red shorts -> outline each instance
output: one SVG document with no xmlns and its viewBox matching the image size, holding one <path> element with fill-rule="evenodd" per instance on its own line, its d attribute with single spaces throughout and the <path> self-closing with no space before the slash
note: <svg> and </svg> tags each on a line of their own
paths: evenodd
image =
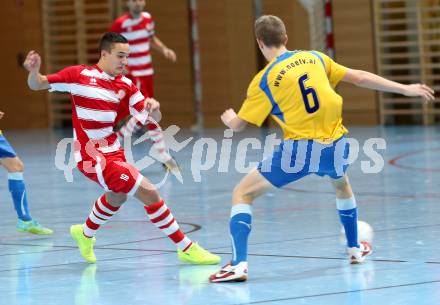
<svg viewBox="0 0 440 305">
<path fill-rule="evenodd" d="M 94 159 L 87 160 L 83 160 L 78 163 L 78 169 L 88 178 L 99 184 L 106 192 L 110 191 L 118 193 L 124 193 L 133 196 L 137 190 L 141 182 L 143 177 L 135 167 L 126 162 L 126 161 L 123 149 L 118 151 L 109 153 L 102 153 Z"/>
<path fill-rule="evenodd" d="M 153 83 L 153 75 L 142 76 L 140 77 L 136 77 L 129 75 L 128 77 L 131 79 L 134 84 L 140 91 L 145 98 L 152 97 L 154 96 Z"/>
</svg>

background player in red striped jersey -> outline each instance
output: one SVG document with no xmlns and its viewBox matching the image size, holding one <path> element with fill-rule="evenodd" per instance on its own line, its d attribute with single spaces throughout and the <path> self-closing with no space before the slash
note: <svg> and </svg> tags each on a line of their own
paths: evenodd
<svg viewBox="0 0 440 305">
<path fill-rule="evenodd" d="M 176 62 L 176 55 L 174 51 L 166 46 L 155 34 L 155 24 L 150 13 L 144 11 L 145 5 L 145 0 L 127 0 L 126 3 L 128 9 L 128 13 L 123 15 L 115 20 L 109 30 L 121 34 L 129 41 L 130 49 L 130 55 L 128 59 L 127 72 L 127 77 L 130 78 L 145 97 L 154 97 L 153 76 L 154 72 L 152 64 L 151 49 L 152 48 L 159 52 L 166 58 L 173 62 Z M 159 154 L 158 158 L 170 169 L 175 169 L 177 165 L 169 153 L 165 145 L 161 129 L 157 124 L 151 122 L 146 126 L 148 134 L 152 140 L 154 148 Z M 124 111 L 120 111 L 116 120 L 118 123 L 128 115 L 128 108 Z"/>
<path fill-rule="evenodd" d="M 35 220 L 32 217 L 29 211 L 28 205 L 26 188 L 23 176 L 24 167 L 25 166 L 3 134 L 0 129 L 0 164 L 8 171 L 8 186 L 13 202 L 17 214 L 18 220 L 16 227 L 17 231 L 22 232 L 28 232 L 34 234 L 45 235 L 49 235 L 53 233 L 51 229 L 46 228 L 41 225 Z M 4 116 L 4 112 L 0 111 L 0 120 Z"/>
<path fill-rule="evenodd" d="M 75 143 L 75 156 L 79 170 L 86 176 L 100 185 L 106 191 L 94 204 L 93 208 L 84 224 L 71 226 L 71 235 L 76 240 L 82 256 L 90 263 L 96 262 L 93 246 L 95 242 L 95 235 L 100 226 L 113 216 L 127 199 L 128 195 L 133 196 L 142 202 L 150 220 L 178 246 L 178 258 L 185 262 L 196 264 L 217 264 L 221 258 L 212 254 L 190 240 L 180 229 L 176 221 L 160 196 L 155 186 L 134 167 L 127 163 L 117 135 L 113 131 L 120 109 L 127 109 L 132 116 L 139 119 L 138 123 L 146 124 L 154 119 L 159 120 L 161 116 L 159 103 L 153 99 L 144 97 L 132 81 L 121 74 L 128 62 L 129 42 L 120 34 L 109 32 L 102 37 L 100 44 L 100 59 L 96 66 L 81 65 L 68 67 L 56 73 L 47 76 L 40 74 L 41 58 L 36 52 L 30 51 L 23 66 L 29 71 L 28 84 L 31 89 L 67 92 L 71 94 L 73 123 Z"/>
</svg>

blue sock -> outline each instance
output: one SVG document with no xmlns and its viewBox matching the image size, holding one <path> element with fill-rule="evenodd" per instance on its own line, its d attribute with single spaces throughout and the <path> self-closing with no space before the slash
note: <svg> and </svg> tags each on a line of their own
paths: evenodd
<svg viewBox="0 0 440 305">
<path fill-rule="evenodd" d="M 357 207 L 355 199 L 353 195 L 351 198 L 343 199 L 336 198 L 337 207 L 339 214 L 340 220 L 344 228 L 347 241 L 347 247 L 359 247 L 358 241 L 357 222 Z"/>
<path fill-rule="evenodd" d="M 230 227 L 230 231 L 232 243 L 232 250 L 233 254 L 232 265 L 236 265 L 243 261 L 247 261 L 247 251 L 248 237 L 251 231 L 252 215 L 251 206 L 248 204 L 238 204 L 233 206 L 231 210 Z"/>
<path fill-rule="evenodd" d="M 13 201 L 14 205 L 18 218 L 24 221 L 28 221 L 33 220 L 29 212 L 25 186 L 23 179 L 23 172 L 15 172 L 13 173 L 8 173 L 8 182 L 9 190 L 11 194 Z"/>
</svg>

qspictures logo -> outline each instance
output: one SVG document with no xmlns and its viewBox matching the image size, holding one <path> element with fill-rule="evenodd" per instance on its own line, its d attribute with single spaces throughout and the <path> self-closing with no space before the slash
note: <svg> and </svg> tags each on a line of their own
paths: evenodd
<svg viewBox="0 0 440 305">
<path fill-rule="evenodd" d="M 181 130 L 177 125 L 172 125 L 162 131 L 165 143 L 170 153 L 175 154 L 185 149 L 191 151 L 190 159 L 184 161 L 190 168 L 192 181 L 184 181 L 182 174 L 178 168 L 170 171 L 164 171 L 163 178 L 155 184 L 157 188 L 161 187 L 169 177 L 170 174 L 175 176 L 181 183 L 193 182 L 200 183 L 202 179 L 202 173 L 211 170 L 215 170 L 219 173 L 226 173 L 233 171 L 240 173 L 247 173 L 258 165 L 258 162 L 248 161 L 248 154 L 262 153 L 263 162 L 260 168 L 262 172 L 271 171 L 272 165 L 271 161 L 273 153 L 282 147 L 280 168 L 287 173 L 297 173 L 303 171 L 306 165 L 311 173 L 318 172 L 322 166 L 323 158 L 329 158 L 333 161 L 334 171 L 339 175 L 343 175 L 345 167 L 358 161 L 361 150 L 363 153 L 360 162 L 361 171 L 366 174 L 375 174 L 383 170 L 385 163 L 380 151 L 386 150 L 386 141 L 382 138 L 370 138 L 361 143 L 356 138 L 345 138 L 341 141 L 325 144 L 309 140 L 289 141 L 283 141 L 274 133 L 268 135 L 263 139 L 251 137 L 241 139 L 233 146 L 233 131 L 229 129 L 225 130 L 222 139 L 217 139 L 210 137 L 189 137 L 180 142 L 176 139 Z M 78 147 L 79 143 L 72 138 L 63 138 L 58 144 L 56 149 L 55 164 L 58 169 L 63 171 L 66 181 L 73 182 L 73 170 L 78 166 L 74 156 L 82 149 L 92 159 L 101 153 L 94 140 L 94 145 L 88 145 L 84 148 Z M 149 140 L 150 136 L 146 132 L 137 138 L 130 135 L 123 138 L 123 146 L 127 161 L 142 172 L 154 164 L 162 161 L 159 155 L 152 146 L 141 158 L 136 160 L 132 149 L 142 143 Z M 99 139 L 99 146 L 104 147 L 108 144 Z M 105 164 L 101 171 L 105 170 Z"/>
</svg>

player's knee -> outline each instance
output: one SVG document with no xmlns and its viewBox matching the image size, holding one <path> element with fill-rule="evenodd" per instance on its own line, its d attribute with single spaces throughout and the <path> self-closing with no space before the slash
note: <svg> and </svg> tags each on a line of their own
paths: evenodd
<svg viewBox="0 0 440 305">
<path fill-rule="evenodd" d="M 127 194 L 123 193 L 116 193 L 112 192 L 110 193 L 106 193 L 106 198 L 109 204 L 115 207 L 118 207 L 125 203 L 127 199 Z"/>
<path fill-rule="evenodd" d="M 152 185 L 141 185 L 134 196 L 137 198 L 146 205 L 147 205 L 158 202 L 161 200 L 159 193 L 156 188 L 151 186 Z"/>
<path fill-rule="evenodd" d="M 245 188 L 239 184 L 240 185 L 235 186 L 235 187 L 233 191 L 233 201 L 236 202 L 251 202 L 253 201 L 255 196 L 254 195 L 252 191 L 246 188 Z"/>
<path fill-rule="evenodd" d="M 13 161 L 9 163 L 7 167 L 8 172 L 12 172 L 10 173 L 17 172 L 23 172 L 24 170 L 24 165 L 22 161 L 17 157 L 11 160 Z"/>
</svg>

